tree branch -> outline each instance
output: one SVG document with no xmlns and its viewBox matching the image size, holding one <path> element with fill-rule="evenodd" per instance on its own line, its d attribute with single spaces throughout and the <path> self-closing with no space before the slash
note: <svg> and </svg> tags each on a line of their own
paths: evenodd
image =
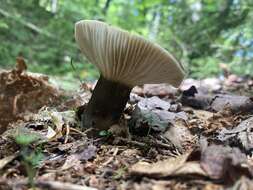
<svg viewBox="0 0 253 190">
<path fill-rule="evenodd" d="M 7 12 L 2 9 L 0 9 L 0 14 L 4 16 L 5 17 L 10 18 L 32 30 L 36 32 L 37 33 L 42 34 L 50 38 L 56 38 L 53 35 L 48 32 L 41 29 L 35 25 L 20 18 L 17 17 L 19 16 L 15 16 Z"/>
<path fill-rule="evenodd" d="M 104 7 L 102 11 L 104 15 L 106 15 L 109 8 L 110 4 L 112 1 L 113 0 L 107 0 Z"/>
</svg>

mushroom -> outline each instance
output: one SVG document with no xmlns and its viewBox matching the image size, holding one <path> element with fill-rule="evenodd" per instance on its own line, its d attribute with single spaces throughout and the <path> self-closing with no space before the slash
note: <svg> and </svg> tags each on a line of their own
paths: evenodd
<svg viewBox="0 0 253 190">
<path fill-rule="evenodd" d="M 131 90 L 134 86 L 145 84 L 164 83 L 168 83 L 178 88 L 184 77 L 185 71 L 182 65 L 169 53 L 164 49 L 158 45 L 149 41 L 138 35 L 130 33 L 126 31 L 109 25 L 103 22 L 92 20 L 83 20 L 75 23 L 75 39 L 80 48 L 81 52 L 85 55 L 87 59 L 99 69 L 100 73 L 100 77 L 93 91 L 92 96 L 86 108 L 82 114 L 82 127 L 93 127 L 99 130 L 103 130 L 107 129 L 112 125 L 118 122 L 129 98 Z"/>
</svg>

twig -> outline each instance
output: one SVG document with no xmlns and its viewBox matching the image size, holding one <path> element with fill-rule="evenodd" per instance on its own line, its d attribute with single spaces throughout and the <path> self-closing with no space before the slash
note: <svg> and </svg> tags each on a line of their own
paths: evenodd
<svg viewBox="0 0 253 190">
<path fill-rule="evenodd" d="M 117 148 L 119 147 L 116 147 L 113 153 L 113 154 L 107 161 L 102 164 L 103 166 L 107 166 L 110 162 L 112 162 L 115 157 L 117 154 L 119 149 Z"/>
<path fill-rule="evenodd" d="M 36 186 L 38 186 L 42 188 L 52 189 L 67 190 L 96 190 L 98 189 L 86 186 L 73 184 L 69 183 L 65 183 L 57 181 L 38 181 L 34 184 L 36 184 Z"/>
<path fill-rule="evenodd" d="M 88 136 L 84 133 L 86 132 L 82 132 L 74 128 L 70 127 L 70 129 L 69 127 L 70 131 L 73 131 L 79 134 L 84 137 L 86 137 Z"/>
<path fill-rule="evenodd" d="M 143 147 L 147 147 L 148 145 L 144 143 L 136 141 L 135 141 L 121 137 L 116 137 L 116 140 L 122 141 L 126 143 L 138 146 Z"/>
<path fill-rule="evenodd" d="M 65 144 L 68 142 L 70 130 L 70 126 L 68 125 L 66 125 L 66 133 L 64 141 L 64 145 Z"/>
<path fill-rule="evenodd" d="M 168 149 L 172 149 L 173 147 L 171 145 L 163 143 L 159 141 L 155 141 L 150 139 L 148 140 L 141 140 L 145 142 L 143 143 L 144 142 L 135 141 L 120 137 L 115 138 L 121 141 L 126 142 L 126 143 L 138 146 L 145 147 L 150 146 L 150 145 L 154 147 L 164 148 Z"/>
<path fill-rule="evenodd" d="M 58 181 L 46 181 L 38 180 L 33 184 L 37 187 L 39 187 L 43 189 L 54 190 L 97 190 L 97 188 L 90 187 L 83 185 L 79 185 L 68 183 L 66 183 Z M 15 181 L 6 180 L 5 183 L 7 185 L 13 188 L 15 188 L 29 184 L 27 180 L 21 180 L 17 182 Z"/>
</svg>

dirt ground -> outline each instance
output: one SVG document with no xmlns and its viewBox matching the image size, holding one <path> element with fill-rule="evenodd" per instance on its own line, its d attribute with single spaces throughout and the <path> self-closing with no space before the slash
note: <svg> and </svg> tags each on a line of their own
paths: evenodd
<svg viewBox="0 0 253 190">
<path fill-rule="evenodd" d="M 252 156 L 253 140 L 253 102 L 252 93 L 253 83 L 251 78 L 243 78 L 233 75 L 223 80 L 217 79 L 194 80 L 186 79 L 179 90 L 164 84 L 158 85 L 146 85 L 134 88 L 120 123 L 112 126 L 109 131 L 101 131 L 97 137 L 88 136 L 90 129 L 82 129 L 78 115 L 81 106 L 89 101 L 92 89 L 89 85 L 75 92 L 66 93 L 48 83 L 48 78 L 16 70 L 4 71 L 0 73 L 0 117 L 2 133 L 0 137 L 0 190 L 13 189 L 17 190 L 30 189 L 53 189 L 80 190 L 103 189 L 112 190 L 116 189 L 129 190 L 160 190 L 171 189 L 175 190 L 202 189 L 206 190 L 235 189 L 253 189 L 253 160 Z"/>
</svg>

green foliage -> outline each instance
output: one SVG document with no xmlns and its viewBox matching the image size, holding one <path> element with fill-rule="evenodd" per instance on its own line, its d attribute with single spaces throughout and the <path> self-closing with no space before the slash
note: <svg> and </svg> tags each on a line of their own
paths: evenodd
<svg viewBox="0 0 253 190">
<path fill-rule="evenodd" d="M 101 130 L 103 131 L 99 131 L 99 136 L 102 137 L 109 137 L 113 134 L 111 132 L 106 130 Z"/>
<path fill-rule="evenodd" d="M 205 57 L 207 58 L 197 59 L 196 59 L 192 62 L 191 71 L 190 71 L 192 76 L 195 78 L 205 78 L 207 76 L 213 76 L 217 75 L 220 71 L 219 70 L 219 60 L 216 59 L 211 57 Z"/>
<path fill-rule="evenodd" d="M 117 180 L 123 177 L 127 172 L 128 168 L 125 166 L 123 167 L 122 167 L 116 170 L 116 172 L 112 175 L 114 176 L 112 176 L 114 180 Z"/>
<path fill-rule="evenodd" d="M 128 30 L 135 33 L 138 33 L 153 41 L 157 42 L 170 51 L 182 62 L 188 66 L 191 75 L 195 77 L 201 77 L 220 73 L 217 67 L 220 62 L 235 65 L 235 72 L 243 74 L 252 74 L 253 48 L 253 5 L 252 0 L 221 0 L 217 1 L 209 0 L 127 0 L 74 0 L 70 1 L 58 0 L 21 0 L 17 1 L 9 0 L 0 0 L 1 7 L 0 8 L 0 66 L 5 67 L 9 67 L 15 64 L 15 57 L 21 52 L 27 60 L 28 66 L 31 71 L 41 72 L 54 75 L 68 75 L 71 79 L 76 77 L 70 64 L 70 60 L 73 59 L 77 72 L 80 77 L 92 80 L 99 75 L 95 67 L 87 62 L 81 55 L 74 41 L 74 23 L 79 20 L 84 19 L 99 19 Z"/>
<path fill-rule="evenodd" d="M 31 148 L 29 147 L 34 143 L 41 139 L 40 138 L 38 135 L 32 134 L 25 131 L 20 130 L 15 136 L 14 134 L 14 138 L 17 144 L 21 146 L 20 154 L 21 160 L 22 158 L 22 163 L 24 166 L 26 170 L 26 172 L 28 176 L 28 181 L 30 186 L 33 187 L 34 185 L 34 178 L 36 175 L 38 165 L 39 165 L 44 158 L 44 154 L 43 156 L 41 149 L 39 147 Z"/>
<path fill-rule="evenodd" d="M 39 165 L 44 158 L 44 155 L 38 150 L 30 152 L 27 152 L 23 150 L 21 153 L 22 157 L 22 162 L 25 167 L 28 177 L 28 181 L 30 186 L 33 187 L 34 185 L 34 177 L 36 176 L 37 170 L 38 165 Z"/>
<path fill-rule="evenodd" d="M 15 137 L 15 139 L 16 143 L 22 146 L 27 146 L 34 142 L 35 142 L 37 141 L 41 138 L 36 135 L 32 134 L 27 135 L 29 134 L 18 133 Z"/>
</svg>

